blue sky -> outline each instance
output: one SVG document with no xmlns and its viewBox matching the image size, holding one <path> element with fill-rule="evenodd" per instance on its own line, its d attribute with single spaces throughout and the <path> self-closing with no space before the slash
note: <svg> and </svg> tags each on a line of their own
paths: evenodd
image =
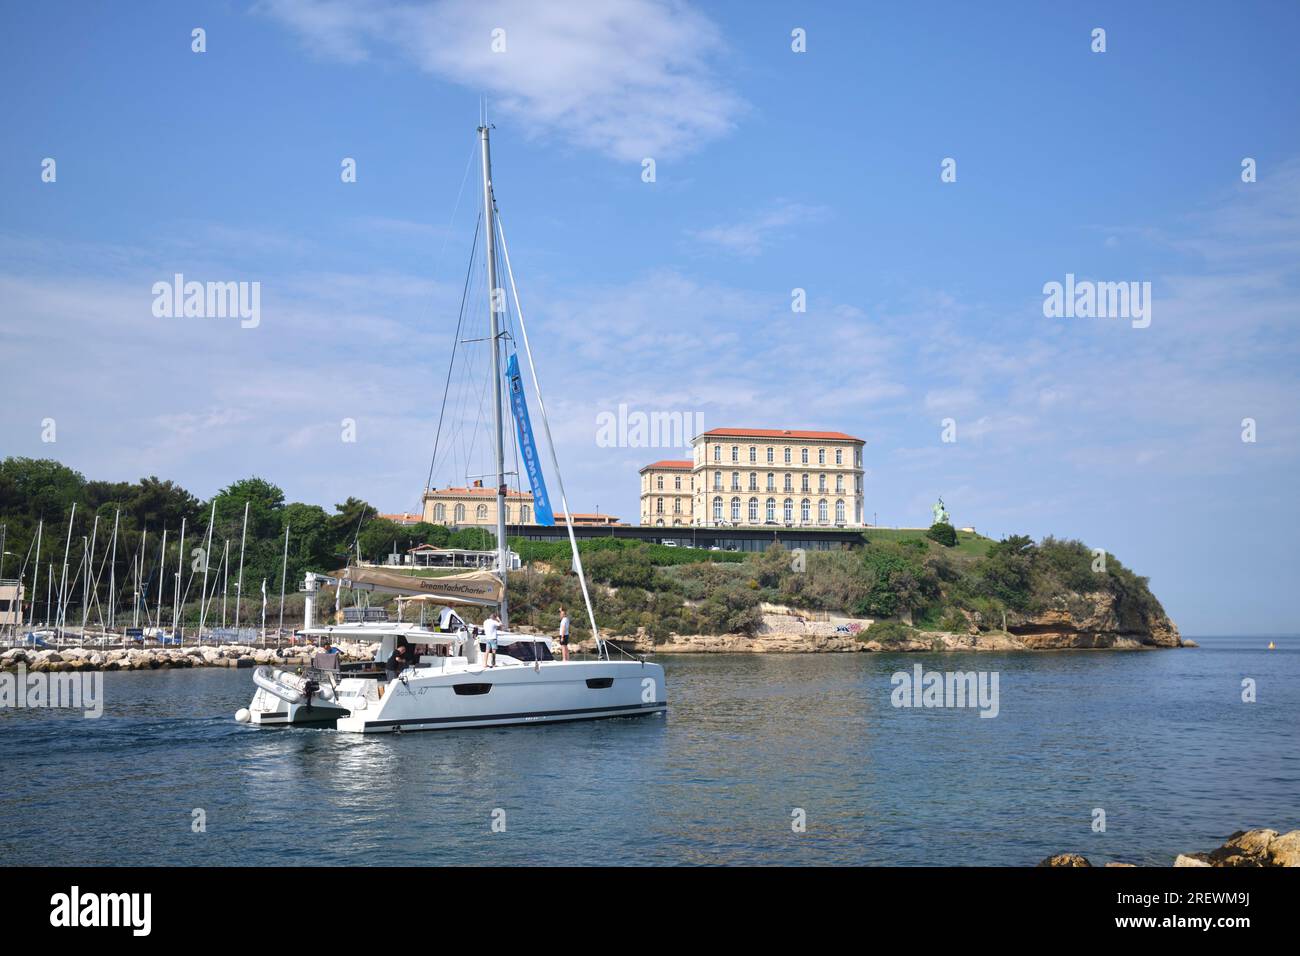
<svg viewBox="0 0 1300 956">
<path fill-rule="evenodd" d="M 387 510 L 415 509 L 426 475 L 477 197 L 472 173 L 453 218 L 483 95 L 493 120 L 496 185 L 573 507 L 637 516 L 637 467 L 673 450 L 598 447 L 595 416 L 618 409 L 701 412 L 707 427 L 745 425 L 846 430 L 867 440 L 867 510 L 888 525 L 921 525 L 941 493 L 956 521 L 990 533 L 1077 536 L 1143 573 L 1185 633 L 1296 632 L 1297 554 L 1297 263 L 1300 259 L 1300 80 L 1293 49 L 1300 13 L 1295 3 L 842 4 L 610 2 L 551 6 L 509 3 L 231 2 L 194 6 L 165 3 L 8 5 L 1 34 L 0 301 L 7 413 L 0 422 L 3 453 L 55 457 L 95 478 L 173 477 L 203 496 L 251 472 L 278 482 L 291 498 L 329 505 L 354 493 Z M 261 282 L 262 323 L 153 317 L 151 285 L 179 271 L 196 280 Z M 1152 321 L 1044 318 L 1042 286 L 1065 277 L 1152 283 Z M 436 482 L 462 481 L 474 463 L 447 461 Z M 358 182 L 340 182 L 341 158 L 357 159 Z M 791 289 L 807 289 L 807 313 L 790 312 Z M 340 420 L 357 420 L 357 443 L 340 442 Z M 957 160 L 957 182 L 939 182 L 944 157 Z M 1242 158 L 1257 160 L 1258 181 L 1241 182 Z M 807 53 L 790 51 L 793 28 L 807 30 Z M 192 28 L 207 30 L 207 52 L 191 52 Z M 1090 52 L 1093 28 L 1106 29 L 1106 53 Z M 41 182 L 43 158 L 57 160 L 57 182 Z M 42 419 L 57 421 L 57 442 L 41 442 Z M 956 420 L 958 441 L 941 442 L 942 419 Z M 491 30 L 506 30 L 506 53 L 491 52 Z M 1258 441 L 1241 442 L 1245 417 L 1257 420 Z M 642 158 L 656 159 L 656 182 L 641 181 Z"/>
</svg>

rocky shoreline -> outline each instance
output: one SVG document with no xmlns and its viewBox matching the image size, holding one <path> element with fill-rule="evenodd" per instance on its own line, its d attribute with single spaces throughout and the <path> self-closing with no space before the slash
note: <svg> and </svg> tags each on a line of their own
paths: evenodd
<svg viewBox="0 0 1300 956">
<path fill-rule="evenodd" d="M 1039 614 L 1008 615 L 1003 629 L 984 629 L 973 614 L 965 631 L 911 631 L 905 636 L 875 640 L 871 633 L 875 620 L 762 603 L 762 623 L 755 633 L 673 635 L 656 643 L 642 627 L 635 635 L 606 637 L 625 650 L 642 654 L 924 652 L 999 652 L 1086 649 L 1135 650 L 1197 646 L 1181 637 L 1175 624 L 1162 612 L 1135 619 L 1118 608 L 1112 595 L 1105 593 L 1064 595 Z M 31 649 L 17 648 L 0 653 L 0 670 L 14 670 L 21 662 L 29 670 L 139 670 L 173 667 L 217 666 L 246 667 L 261 664 L 306 665 L 317 649 L 311 644 L 270 648 L 236 645 L 105 650 L 90 648 Z M 337 644 L 346 660 L 372 660 L 377 645 L 371 643 Z M 594 641 L 575 642 L 578 651 L 595 653 Z M 536 633 L 534 628 L 520 627 L 521 632 Z"/>
<path fill-rule="evenodd" d="M 1235 832 L 1218 848 L 1212 851 L 1177 855 L 1170 865 L 1175 867 L 1300 867 L 1300 829 L 1281 834 L 1269 828 Z M 1086 857 L 1076 853 L 1061 853 L 1041 861 L 1037 866 L 1073 868 L 1095 866 Z M 1106 862 L 1104 867 L 1132 867 L 1136 864 L 1119 862 Z"/>
<path fill-rule="evenodd" d="M 626 649 L 639 653 L 802 653 L 897 652 L 995 652 L 1082 649 L 1137 650 L 1155 648 L 1197 647 L 1196 643 L 1182 638 L 1173 622 L 1162 614 L 1134 620 L 1123 620 L 1112 595 L 1101 593 L 1093 595 L 1066 595 L 1044 612 L 1033 615 L 1008 615 L 1006 629 L 980 630 L 979 622 L 971 618 L 965 631 L 913 631 L 913 637 L 880 641 L 871 638 L 872 619 L 812 611 L 771 604 L 761 604 L 762 626 L 753 634 L 673 635 L 656 644 L 642 628 L 633 636 L 608 638 Z M 591 641 L 579 646 L 591 650 Z"/>
</svg>

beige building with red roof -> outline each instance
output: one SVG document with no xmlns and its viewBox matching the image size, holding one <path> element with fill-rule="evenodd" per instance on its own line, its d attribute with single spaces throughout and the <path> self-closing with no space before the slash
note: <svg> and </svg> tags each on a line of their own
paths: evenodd
<svg viewBox="0 0 1300 956">
<path fill-rule="evenodd" d="M 694 514 L 694 462 L 690 460 L 661 460 L 645 466 L 638 471 L 641 477 L 640 502 L 640 525 L 645 526 L 689 526 L 693 524 Z"/>
<path fill-rule="evenodd" d="M 475 481 L 471 487 L 451 487 L 439 489 L 425 489 L 422 500 L 424 521 L 451 527 L 486 527 L 495 531 L 497 521 L 495 488 L 484 487 L 481 481 Z M 528 524 L 533 522 L 533 498 L 532 493 L 508 488 L 506 499 L 506 524 Z"/>
<path fill-rule="evenodd" d="M 486 527 L 494 531 L 496 526 L 496 502 L 495 489 L 483 486 L 482 481 L 475 481 L 471 487 L 453 487 L 438 489 L 426 489 L 423 495 L 423 521 L 455 528 L 472 527 Z M 529 491 L 508 489 L 506 503 L 506 525 L 534 524 L 533 494 Z M 572 523 L 576 526 L 612 526 L 620 524 L 617 516 L 600 513 L 572 513 Z M 564 523 L 564 512 L 557 512 L 554 517 L 557 524 Z"/>
<path fill-rule="evenodd" d="M 863 459 L 864 441 L 842 432 L 781 429 L 716 428 L 694 437 L 691 470 L 693 489 L 692 512 L 702 526 L 862 527 L 864 518 Z"/>
</svg>

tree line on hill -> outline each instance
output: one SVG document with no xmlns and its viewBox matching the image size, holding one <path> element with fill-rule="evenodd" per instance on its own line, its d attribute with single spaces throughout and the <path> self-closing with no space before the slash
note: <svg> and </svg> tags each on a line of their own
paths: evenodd
<svg viewBox="0 0 1300 956">
<path fill-rule="evenodd" d="M 233 595 L 246 507 L 248 516 L 243 563 L 243 595 L 257 594 L 264 579 L 269 592 L 279 593 L 287 527 L 286 590 L 295 592 L 306 571 L 330 572 L 361 556 L 366 561 L 382 562 L 387 554 L 424 543 L 445 547 L 494 548 L 494 536 L 481 529 L 454 530 L 428 523 L 405 526 L 379 517 L 377 509 L 355 496 L 335 505 L 332 512 L 314 504 L 286 501 L 283 490 L 260 476 L 237 480 L 206 501 L 171 481 L 150 476 L 131 483 L 92 480 L 54 460 L 10 457 L 0 461 L 0 523 L 4 528 L 3 578 L 17 578 L 21 572 L 30 589 L 36 557 L 37 529 L 41 521 L 39 600 L 43 601 L 49 565 L 60 575 L 74 505 L 68 561 L 72 575 L 83 559 L 86 542 L 94 535 L 93 577 L 106 596 L 114 519 L 119 515 L 114 576 L 119 586 L 130 579 L 144 536 L 144 580 L 151 592 L 158 590 L 159 570 L 170 575 L 180 562 L 187 576 L 202 572 L 204 551 L 212 524 L 207 562 L 211 574 L 228 570 Z M 179 556 L 181 524 L 185 522 L 184 561 Z M 161 552 L 163 530 L 167 531 L 167 552 Z"/>
</svg>

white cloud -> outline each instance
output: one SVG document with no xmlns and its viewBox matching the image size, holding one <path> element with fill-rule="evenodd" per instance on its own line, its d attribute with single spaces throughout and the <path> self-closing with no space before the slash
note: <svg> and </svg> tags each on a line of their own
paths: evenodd
<svg viewBox="0 0 1300 956">
<path fill-rule="evenodd" d="M 599 3 L 548 3 L 519 0 L 445 0 L 417 5 L 381 0 L 370 5 L 331 0 L 264 0 L 260 8 L 293 29 L 318 56 L 354 63 L 395 55 L 426 72 L 488 95 L 490 113 L 500 109 L 533 133 L 564 137 L 576 146 L 601 150 L 619 160 L 639 162 L 644 157 L 664 158 L 683 154 L 729 132 L 746 105 L 715 77 L 709 66 L 725 52 L 720 30 L 707 18 L 678 0 L 603 0 Z M 505 52 L 493 52 L 493 30 L 505 30 Z"/>
<path fill-rule="evenodd" d="M 782 201 L 771 208 L 746 220 L 730 224 L 724 224 L 690 232 L 691 236 L 698 241 L 737 255 L 749 257 L 757 256 L 770 244 L 773 239 L 795 225 L 816 222 L 825 216 L 826 210 L 822 207 Z"/>
</svg>

